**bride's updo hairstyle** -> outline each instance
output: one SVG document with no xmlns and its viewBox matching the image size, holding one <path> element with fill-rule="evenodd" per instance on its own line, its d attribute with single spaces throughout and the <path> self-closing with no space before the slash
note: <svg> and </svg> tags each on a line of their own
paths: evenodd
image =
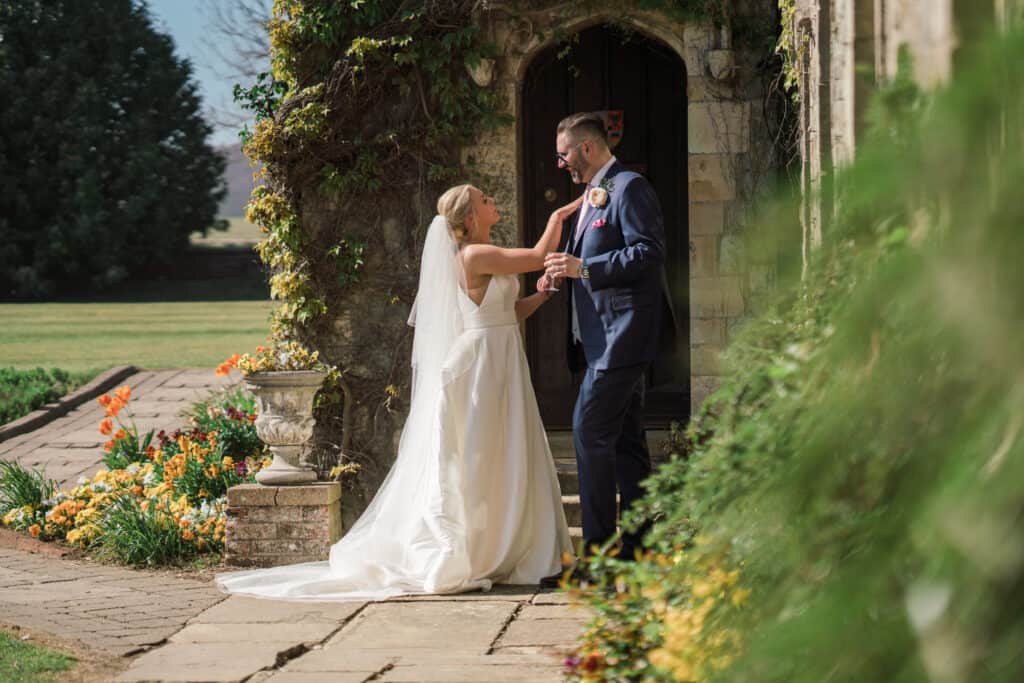
<svg viewBox="0 0 1024 683">
<path fill-rule="evenodd" d="M 457 242 L 460 246 L 467 240 L 468 232 L 465 225 L 465 221 L 472 208 L 472 196 L 470 191 L 471 185 L 467 184 L 462 184 L 449 189 L 442 194 L 437 203 L 437 213 L 445 218 Z"/>
</svg>

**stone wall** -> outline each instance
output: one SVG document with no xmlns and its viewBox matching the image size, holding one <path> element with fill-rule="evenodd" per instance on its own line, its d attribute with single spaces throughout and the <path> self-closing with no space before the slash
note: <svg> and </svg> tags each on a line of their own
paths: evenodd
<svg viewBox="0 0 1024 683">
<path fill-rule="evenodd" d="M 833 205 L 833 172 L 852 161 L 866 122 L 866 108 L 876 88 L 897 75 L 899 50 L 906 48 L 912 60 L 914 80 L 926 90 L 955 77 L 955 53 L 972 39 L 968 19 L 974 27 L 979 14 L 990 15 L 998 26 L 1020 20 L 1024 7 L 1022 0 L 797 0 L 793 31 L 802 47 L 798 51 L 800 78 L 802 176 L 805 201 L 803 221 L 805 255 L 820 243 Z"/>
</svg>

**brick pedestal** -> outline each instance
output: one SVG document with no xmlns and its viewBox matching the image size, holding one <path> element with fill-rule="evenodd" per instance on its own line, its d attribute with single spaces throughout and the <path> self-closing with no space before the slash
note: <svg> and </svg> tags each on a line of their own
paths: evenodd
<svg viewBox="0 0 1024 683">
<path fill-rule="evenodd" d="M 326 482 L 299 486 L 266 486 L 258 484 L 245 484 L 229 488 L 225 541 L 225 562 L 235 566 L 274 566 L 327 559 L 330 548 L 341 536 L 340 482 Z"/>
</svg>

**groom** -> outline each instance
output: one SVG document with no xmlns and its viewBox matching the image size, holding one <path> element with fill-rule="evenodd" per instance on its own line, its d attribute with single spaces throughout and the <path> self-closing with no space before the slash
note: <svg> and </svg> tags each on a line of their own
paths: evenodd
<svg viewBox="0 0 1024 683">
<path fill-rule="evenodd" d="M 585 554 L 612 537 L 616 531 L 616 488 L 624 511 L 643 494 L 640 484 L 651 472 L 651 462 L 645 438 L 643 416 L 645 371 L 657 355 L 664 293 L 662 273 L 665 237 L 661 208 L 652 186 L 644 177 L 625 168 L 609 151 L 603 118 L 593 113 L 578 113 L 563 119 L 557 127 L 556 150 L 558 165 L 569 173 L 574 183 L 586 183 L 584 199 L 565 253 L 550 254 L 544 262 L 550 278 L 571 278 L 570 301 L 569 367 L 574 372 L 586 369 L 572 418 L 580 486 Z M 629 560 L 640 549 L 645 529 L 623 536 L 620 556 Z"/>
</svg>

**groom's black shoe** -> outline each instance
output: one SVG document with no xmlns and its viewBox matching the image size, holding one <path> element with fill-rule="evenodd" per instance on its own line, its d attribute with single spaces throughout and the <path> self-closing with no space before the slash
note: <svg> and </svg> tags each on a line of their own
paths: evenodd
<svg viewBox="0 0 1024 683">
<path fill-rule="evenodd" d="M 577 586 L 586 581 L 592 581 L 590 574 L 578 564 L 574 565 L 556 574 L 544 577 L 540 581 L 540 587 L 550 589 L 565 587 Z"/>
</svg>

